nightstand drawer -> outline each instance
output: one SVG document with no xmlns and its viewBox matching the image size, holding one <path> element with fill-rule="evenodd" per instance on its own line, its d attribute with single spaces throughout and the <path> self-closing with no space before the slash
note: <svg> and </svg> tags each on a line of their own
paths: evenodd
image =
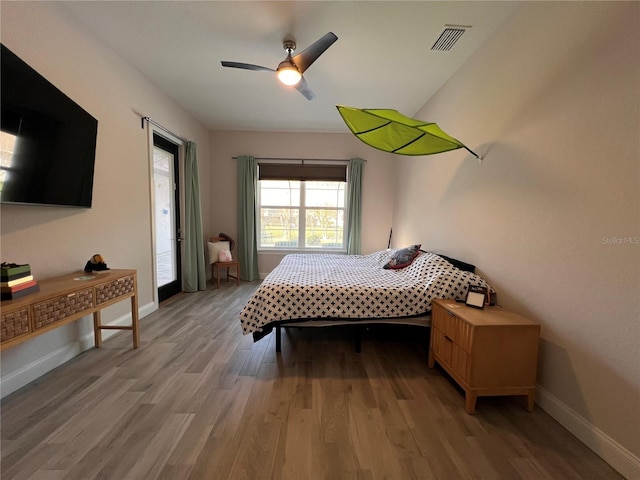
<svg viewBox="0 0 640 480">
<path fill-rule="evenodd" d="M 467 352 L 448 335 L 436 328 L 432 328 L 432 341 L 431 348 L 433 348 L 433 353 L 438 359 L 438 360 L 452 368 L 456 374 L 460 375 L 464 380 L 468 379 L 469 352 Z"/>
<path fill-rule="evenodd" d="M 439 330 L 459 347 L 467 353 L 471 353 L 472 337 L 472 333 L 473 329 L 472 325 L 450 312 L 438 306 L 434 306 L 432 313 L 432 327 Z"/>
</svg>

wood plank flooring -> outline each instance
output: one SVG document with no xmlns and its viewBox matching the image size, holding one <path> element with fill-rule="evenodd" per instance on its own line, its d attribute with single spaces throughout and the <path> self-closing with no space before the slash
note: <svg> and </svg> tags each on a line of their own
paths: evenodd
<svg viewBox="0 0 640 480">
<path fill-rule="evenodd" d="M 256 479 L 363 479 L 616 479 L 623 478 L 541 409 L 528 413 L 520 399 L 479 397 L 476 416 L 465 414 L 463 394 L 441 369 L 428 369 L 420 331 L 372 330 L 364 336 L 361 354 L 355 353 L 351 335 L 344 329 L 289 329 L 283 332 L 282 354 L 275 354 L 273 334 L 256 343 L 242 335 L 237 315 L 258 283 L 225 284 L 218 290 L 181 295 L 140 321 L 142 345 L 138 350 L 131 350 L 129 333 L 117 333 L 100 348 L 86 352 L 1 401 L 1 480 Z"/>
</svg>

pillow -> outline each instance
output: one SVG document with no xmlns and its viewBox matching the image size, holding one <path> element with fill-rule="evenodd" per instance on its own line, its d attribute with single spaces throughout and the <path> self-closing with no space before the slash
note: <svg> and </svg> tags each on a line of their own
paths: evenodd
<svg viewBox="0 0 640 480">
<path fill-rule="evenodd" d="M 219 253 L 219 261 L 222 262 L 229 262 L 233 260 L 230 250 L 221 250 Z"/>
<path fill-rule="evenodd" d="M 394 252 L 391 258 L 383 267 L 385 269 L 401 269 L 406 267 L 410 265 L 419 253 L 421 245 L 412 245 L 412 246 L 401 249 Z"/>
<path fill-rule="evenodd" d="M 450 263 L 457 268 L 461 270 L 473 273 L 475 273 L 475 266 L 472 264 L 467 263 L 456 259 L 439 254 L 436 254 Z"/>
<path fill-rule="evenodd" d="M 230 251 L 230 243 L 227 241 L 220 241 L 218 242 L 208 242 L 209 262 L 212 263 L 220 261 L 219 256 L 220 251 L 225 250 Z"/>
</svg>

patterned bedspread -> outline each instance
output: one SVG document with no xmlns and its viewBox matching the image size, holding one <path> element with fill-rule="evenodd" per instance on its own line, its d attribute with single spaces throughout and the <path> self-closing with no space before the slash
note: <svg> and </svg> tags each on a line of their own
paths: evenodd
<svg viewBox="0 0 640 480">
<path fill-rule="evenodd" d="M 386 270 L 382 267 L 390 258 L 395 250 L 386 250 L 367 255 L 312 254 L 292 254 L 285 256 L 281 262 L 264 280 L 241 311 L 240 318 L 244 335 L 254 333 L 254 338 L 261 338 L 260 332 L 268 333 L 272 322 L 315 319 L 373 319 L 410 317 L 429 313 L 431 309 L 431 300 L 437 298 L 465 298 L 468 284 L 489 286 L 479 275 L 457 269 L 444 259 L 434 254 L 421 252 L 409 267 L 397 270 Z"/>
</svg>

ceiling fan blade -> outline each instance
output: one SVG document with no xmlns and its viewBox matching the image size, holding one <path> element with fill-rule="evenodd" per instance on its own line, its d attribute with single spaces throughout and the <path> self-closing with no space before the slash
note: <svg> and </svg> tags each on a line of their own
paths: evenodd
<svg viewBox="0 0 640 480">
<path fill-rule="evenodd" d="M 329 32 L 300 53 L 294 56 L 292 60 L 299 70 L 301 74 L 323 53 L 339 38 L 333 33 Z"/>
<path fill-rule="evenodd" d="M 303 76 L 300 80 L 294 87 L 297 90 L 309 100 L 313 100 L 315 98 L 315 94 L 313 92 L 309 87 Z"/>
<path fill-rule="evenodd" d="M 221 61 L 222 66 L 249 70 L 260 71 L 276 71 L 270 68 L 257 65 L 244 63 L 225 61 Z"/>
</svg>

